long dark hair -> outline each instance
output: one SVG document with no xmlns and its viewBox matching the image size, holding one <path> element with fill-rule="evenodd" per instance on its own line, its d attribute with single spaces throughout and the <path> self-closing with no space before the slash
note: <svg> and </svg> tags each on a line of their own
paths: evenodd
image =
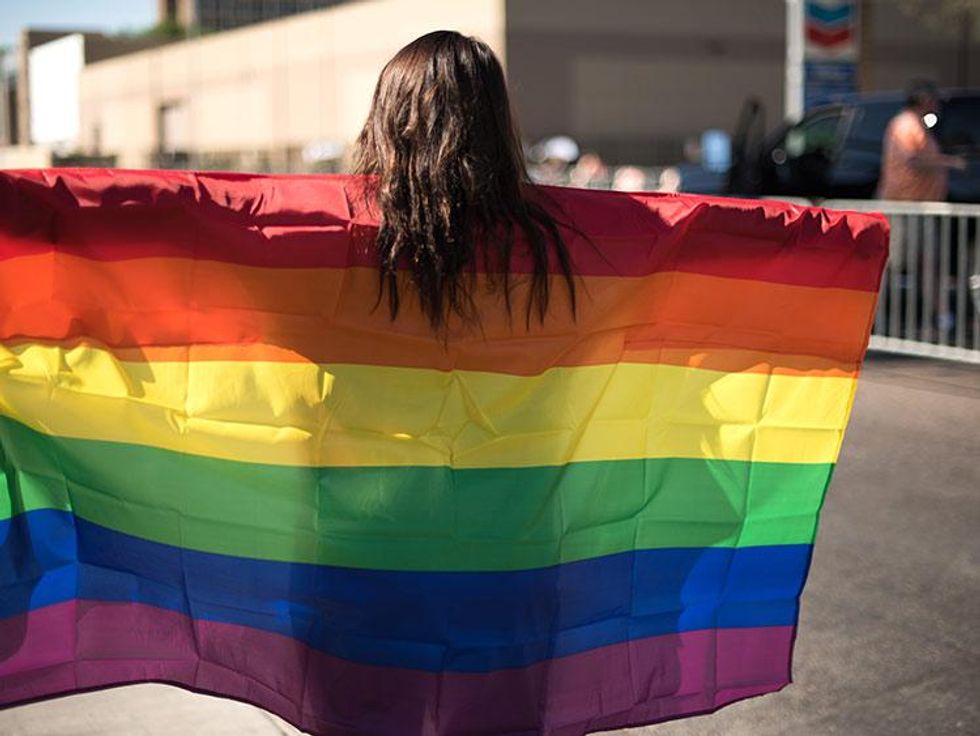
<svg viewBox="0 0 980 736">
<path fill-rule="evenodd" d="M 381 214 L 376 246 L 380 261 L 379 303 L 386 291 L 392 320 L 399 311 L 398 267 L 409 272 L 423 312 L 436 332 L 444 328 L 453 313 L 468 321 L 478 320 L 472 293 L 478 261 L 482 261 L 490 286 L 501 286 L 510 313 L 510 269 L 517 227 L 524 235 L 532 267 L 526 310 L 527 327 L 535 314 L 543 322 L 550 298 L 549 265 L 552 255 L 567 285 L 573 315 L 575 311 L 575 290 L 569 253 L 550 208 L 550 199 L 530 183 L 501 65 L 485 42 L 450 31 L 437 31 L 422 36 L 400 50 L 385 66 L 378 80 L 367 121 L 357 141 L 354 156 L 354 173 L 371 175 L 369 192 Z"/>
</svg>

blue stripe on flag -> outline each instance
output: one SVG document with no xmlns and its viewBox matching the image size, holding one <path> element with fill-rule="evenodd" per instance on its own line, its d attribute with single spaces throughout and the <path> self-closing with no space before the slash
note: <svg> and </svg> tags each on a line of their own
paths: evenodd
<svg viewBox="0 0 980 736">
<path fill-rule="evenodd" d="M 540 569 L 502 572 L 392 572 L 257 560 L 199 552 L 148 541 L 98 526 L 62 511 L 36 510 L 0 523 L 0 618 L 74 598 L 148 604 L 203 619 L 248 626 L 292 637 L 329 654 L 363 663 L 433 670 L 484 671 L 525 665 L 633 639 L 689 630 L 794 625 L 811 553 L 811 545 L 732 548 L 657 549 L 618 554 Z"/>
</svg>

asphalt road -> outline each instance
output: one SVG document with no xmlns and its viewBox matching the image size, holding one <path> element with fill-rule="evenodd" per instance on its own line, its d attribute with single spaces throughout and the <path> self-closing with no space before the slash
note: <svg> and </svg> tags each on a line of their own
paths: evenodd
<svg viewBox="0 0 980 736">
<path fill-rule="evenodd" d="M 867 362 L 843 448 L 822 514 L 811 570 L 804 594 L 794 661 L 794 684 L 779 693 L 739 703 L 708 716 L 616 733 L 620 736 L 772 736 L 840 734 L 855 736 L 980 735 L 980 368 L 876 355 Z"/>
<path fill-rule="evenodd" d="M 733 705 L 714 714 L 641 729 L 612 732 L 620 736 L 771 736 L 841 734 L 852 736 L 980 734 L 980 368 L 878 355 L 870 357 L 861 381 L 849 431 L 825 507 L 803 604 L 795 661 L 794 684 L 779 693 Z M 7 736 L 225 736 L 271 736 L 299 732 L 260 710 L 159 685 L 142 685 L 58 699 L 0 712 L 0 734 Z"/>
</svg>

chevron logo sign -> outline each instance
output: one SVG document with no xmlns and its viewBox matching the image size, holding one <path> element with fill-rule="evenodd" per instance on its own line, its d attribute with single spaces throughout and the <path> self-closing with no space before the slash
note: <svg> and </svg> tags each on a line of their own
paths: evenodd
<svg viewBox="0 0 980 736">
<path fill-rule="evenodd" d="M 857 0 L 805 0 L 805 57 L 809 60 L 826 60 L 849 61 L 856 60 L 858 48 L 858 14 Z"/>
</svg>

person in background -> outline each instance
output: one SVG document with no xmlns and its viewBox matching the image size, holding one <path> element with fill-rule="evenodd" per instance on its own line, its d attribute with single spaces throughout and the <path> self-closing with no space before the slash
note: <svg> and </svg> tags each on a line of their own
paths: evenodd
<svg viewBox="0 0 980 736">
<path fill-rule="evenodd" d="M 619 191 L 643 191 L 647 189 L 646 175 L 643 170 L 638 167 L 632 166 L 620 166 L 615 172 L 612 183 L 612 189 Z"/>
<path fill-rule="evenodd" d="M 948 171 L 952 169 L 963 170 L 967 166 L 963 157 L 943 154 L 930 128 L 934 124 L 940 109 L 940 97 L 935 85 L 927 81 L 916 81 L 909 85 L 906 106 L 888 123 L 883 142 L 882 169 L 878 189 L 878 198 L 892 200 L 945 201 L 948 191 Z M 931 116 L 932 124 L 926 123 Z"/>
<path fill-rule="evenodd" d="M 587 188 L 605 188 L 610 184 L 610 178 L 608 168 L 597 153 L 589 151 L 581 155 L 574 167 L 570 170 L 569 179 L 569 184 L 574 187 Z"/>
</svg>

